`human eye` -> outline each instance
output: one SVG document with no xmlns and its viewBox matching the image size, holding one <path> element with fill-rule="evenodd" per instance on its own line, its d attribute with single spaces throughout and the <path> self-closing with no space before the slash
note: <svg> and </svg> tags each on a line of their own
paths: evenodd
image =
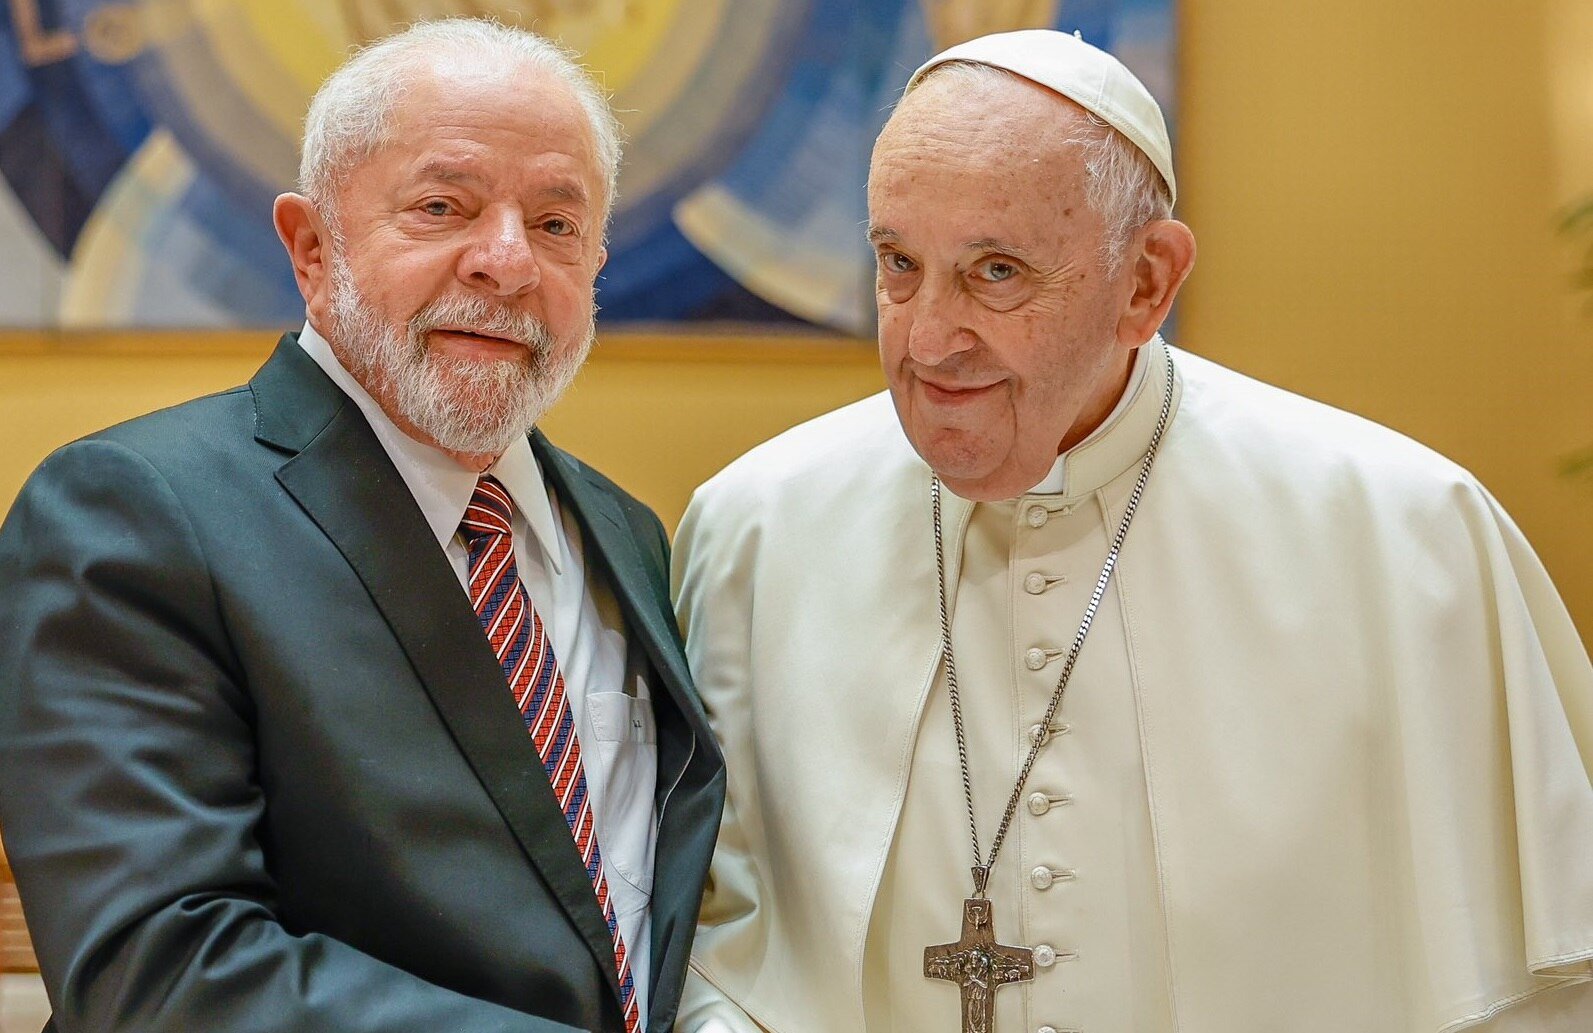
<svg viewBox="0 0 1593 1033">
<path fill-rule="evenodd" d="M 574 222 L 562 217 L 551 217 L 544 220 L 540 225 L 543 230 L 553 236 L 569 236 L 577 233 L 577 228 Z"/>
<path fill-rule="evenodd" d="M 999 257 L 993 257 L 982 262 L 974 271 L 978 277 L 988 282 L 995 283 L 1001 283 L 1012 279 L 1019 275 L 1021 268 L 1016 262 Z"/>
<path fill-rule="evenodd" d="M 898 252 L 888 250 L 879 252 L 878 261 L 881 268 L 884 272 L 896 274 L 904 274 L 911 273 L 916 267 L 912 260 Z"/>
<path fill-rule="evenodd" d="M 426 215 L 439 218 L 454 214 L 456 210 L 454 205 L 446 200 L 438 198 L 431 198 L 422 202 L 418 207 Z"/>
</svg>

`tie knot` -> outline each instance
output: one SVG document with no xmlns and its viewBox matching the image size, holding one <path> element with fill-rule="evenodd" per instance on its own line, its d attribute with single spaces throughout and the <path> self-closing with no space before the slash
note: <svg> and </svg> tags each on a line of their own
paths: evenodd
<svg viewBox="0 0 1593 1033">
<path fill-rule="evenodd" d="M 461 522 L 460 530 L 468 545 L 485 536 L 497 534 L 510 535 L 513 504 L 507 492 L 500 483 L 490 476 L 483 476 L 479 480 Z"/>
</svg>

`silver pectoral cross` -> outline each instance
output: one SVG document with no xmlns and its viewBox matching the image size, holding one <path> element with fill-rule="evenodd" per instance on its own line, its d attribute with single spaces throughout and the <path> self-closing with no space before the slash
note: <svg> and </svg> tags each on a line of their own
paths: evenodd
<svg viewBox="0 0 1593 1033">
<path fill-rule="evenodd" d="M 1033 980 L 1034 974 L 1033 951 L 1028 948 L 996 944 L 990 901 L 982 896 L 965 899 L 961 938 L 956 942 L 927 947 L 925 951 L 924 971 L 927 978 L 943 979 L 958 983 L 961 993 L 963 1033 L 992 1033 L 994 996 L 999 987 L 1010 983 Z M 977 891 L 982 894 L 983 881 L 975 871 Z"/>
</svg>

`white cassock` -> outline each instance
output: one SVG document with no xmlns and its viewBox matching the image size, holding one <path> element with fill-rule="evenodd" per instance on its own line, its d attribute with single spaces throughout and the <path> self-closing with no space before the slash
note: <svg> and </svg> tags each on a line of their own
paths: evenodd
<svg viewBox="0 0 1593 1033">
<path fill-rule="evenodd" d="M 1062 461 L 1063 491 L 986 505 L 944 496 L 954 631 L 977 815 L 985 849 L 1046 706 L 1158 418 L 1170 350 L 1178 373 L 1170 424 L 1115 574 L 990 880 L 998 941 L 1037 948 L 1036 979 L 996 992 L 996 1033 L 1045 1030 L 1111 1033 L 1424 1033 L 1593 1030 L 1593 669 L 1554 587 L 1511 520 L 1467 472 L 1398 434 L 1156 343 L 1146 348 L 1128 396 L 1102 429 Z M 928 469 L 906 440 L 883 394 L 810 422 L 752 451 L 697 492 L 675 548 L 678 607 L 699 686 L 726 751 L 729 799 L 678 1029 L 923 1033 L 959 1029 L 958 987 L 922 976 L 924 946 L 957 940 L 972 854 L 940 654 Z"/>
</svg>

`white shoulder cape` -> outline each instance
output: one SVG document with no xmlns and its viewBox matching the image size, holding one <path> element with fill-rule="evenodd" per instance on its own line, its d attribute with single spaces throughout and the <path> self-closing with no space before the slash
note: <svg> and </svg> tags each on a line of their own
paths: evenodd
<svg viewBox="0 0 1593 1033">
<path fill-rule="evenodd" d="M 1177 1016 L 1181 1029 L 1446 1033 L 1469 1026 L 1543 989 L 1593 975 L 1593 669 L 1554 587 L 1511 519 L 1466 471 L 1394 432 L 1170 349 L 1180 374 L 1178 405 L 1109 595 L 1129 630 Z M 676 594 L 692 667 L 726 752 L 728 807 L 695 950 L 696 996 L 683 1007 L 682 1030 L 712 1014 L 745 1015 L 778 1032 L 863 1030 L 861 973 L 868 919 L 902 799 L 919 716 L 939 661 L 927 467 L 910 448 L 883 393 L 810 422 L 758 447 L 700 488 L 676 543 Z"/>
</svg>

